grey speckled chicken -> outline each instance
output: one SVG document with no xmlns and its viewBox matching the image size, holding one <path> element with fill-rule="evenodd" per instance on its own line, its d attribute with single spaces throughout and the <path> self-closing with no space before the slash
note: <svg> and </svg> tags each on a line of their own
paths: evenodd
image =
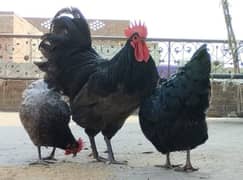
<svg viewBox="0 0 243 180">
<path fill-rule="evenodd" d="M 43 163 L 48 162 L 44 160 L 50 160 L 54 159 L 55 149 L 58 148 L 65 149 L 65 155 L 71 154 L 75 155 L 82 149 L 83 145 L 81 138 L 77 141 L 75 139 L 69 127 L 70 117 L 70 109 L 68 105 L 62 98 L 60 94 L 51 90 L 47 88 L 47 84 L 42 80 L 38 80 L 33 82 L 27 87 L 23 93 L 23 99 L 20 107 L 19 112 L 20 119 L 24 127 L 33 143 L 37 146 L 38 150 L 39 159 L 38 163 Z M 53 150 L 49 157 L 43 158 L 41 156 L 41 146 L 49 147 L 47 146 L 53 147 Z"/>
</svg>

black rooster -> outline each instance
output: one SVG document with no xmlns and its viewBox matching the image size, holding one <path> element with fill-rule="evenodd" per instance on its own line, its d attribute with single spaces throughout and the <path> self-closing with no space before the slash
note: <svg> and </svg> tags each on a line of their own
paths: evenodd
<svg viewBox="0 0 243 180">
<path fill-rule="evenodd" d="M 81 137 L 77 142 L 69 129 L 69 124 L 71 112 L 69 107 L 60 94 L 51 90 L 47 88 L 47 84 L 42 80 L 38 80 L 31 83 L 23 93 L 23 100 L 19 110 L 20 119 L 24 127 L 33 143 L 37 146 L 38 150 L 39 160 L 37 163 L 46 163 L 45 159 L 46 160 L 54 160 L 55 149 L 58 148 L 65 149 L 65 155 L 72 154 L 76 155 L 82 148 L 83 144 Z M 53 147 L 53 151 L 51 153 L 49 157 L 43 158 L 41 156 L 41 146 L 49 146 Z"/>
<path fill-rule="evenodd" d="M 155 64 L 149 53 L 145 40 L 147 33 L 146 27 L 140 23 L 133 25 L 125 30 L 125 35 L 129 38 L 123 48 L 109 61 L 100 57 L 96 51 L 91 46 L 91 41 L 89 29 L 86 20 L 78 9 L 74 8 L 70 9 L 66 8 L 57 13 L 52 22 L 52 27 L 51 32 L 45 35 L 40 45 L 40 49 L 48 61 L 37 64 L 43 71 L 47 72 L 46 80 L 49 85 L 60 90 L 70 98 L 71 107 L 73 120 L 83 128 L 89 137 L 94 158 L 99 161 L 107 161 L 107 160 L 99 156 L 94 137 L 101 131 L 107 146 L 108 153 L 108 162 L 113 163 L 121 163 L 116 161 L 114 157 L 110 140 L 123 125 L 126 119 L 133 111 L 137 109 L 142 99 L 150 95 L 155 87 L 159 78 Z M 72 14 L 74 18 L 59 15 L 64 12 Z"/>
<path fill-rule="evenodd" d="M 163 79 L 160 83 L 160 86 L 156 88 L 152 96 L 146 99 L 141 105 L 139 113 L 140 126 L 144 134 L 147 138 L 156 148 L 160 152 L 167 155 L 165 167 L 172 168 L 169 157 L 170 152 L 186 150 L 187 152 L 187 158 L 186 165 L 182 168 L 178 168 L 176 169 L 185 171 L 190 170 L 197 170 L 192 167 L 190 160 L 190 150 L 203 143 L 208 139 L 206 119 L 206 111 L 209 106 L 210 86 L 210 79 L 209 81 L 211 67 L 210 60 L 210 56 L 207 51 L 206 45 L 202 45 L 195 53 L 192 57 L 191 60 L 174 75 L 167 80 Z"/>
</svg>

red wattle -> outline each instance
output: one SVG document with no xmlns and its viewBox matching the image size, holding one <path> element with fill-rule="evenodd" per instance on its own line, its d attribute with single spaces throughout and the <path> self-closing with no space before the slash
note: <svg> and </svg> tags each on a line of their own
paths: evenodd
<svg viewBox="0 0 243 180">
<path fill-rule="evenodd" d="M 150 57 L 149 50 L 145 43 L 144 42 L 143 53 L 144 57 L 144 61 L 147 63 Z"/>
<path fill-rule="evenodd" d="M 134 48 L 135 57 L 138 62 L 141 62 L 145 61 L 143 62 L 148 62 L 149 58 L 150 57 L 148 48 L 144 42 L 139 42 L 141 43 L 136 43 L 136 44 Z"/>
</svg>

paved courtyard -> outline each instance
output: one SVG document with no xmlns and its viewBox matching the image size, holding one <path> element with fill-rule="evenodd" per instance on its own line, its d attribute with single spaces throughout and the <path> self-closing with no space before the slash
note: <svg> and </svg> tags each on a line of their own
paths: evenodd
<svg viewBox="0 0 243 180">
<path fill-rule="evenodd" d="M 87 137 L 84 133 L 83 129 L 73 123 L 71 125 L 72 131 L 76 137 L 82 137 L 85 141 L 85 149 L 75 158 L 63 155 L 64 151 L 58 150 L 56 156 L 58 162 L 47 167 L 43 166 L 29 166 L 28 164 L 37 159 L 37 150 L 30 141 L 19 120 L 17 113 L 0 113 L 0 180 L 63 180 L 89 179 L 92 180 L 111 180 L 183 180 L 198 179 L 221 180 L 238 180 L 243 179 L 243 119 L 237 118 L 208 118 L 209 139 L 206 143 L 193 150 L 191 154 L 192 158 L 192 162 L 194 166 L 200 168 L 199 171 L 191 173 L 182 173 L 171 170 L 166 170 L 159 168 L 153 166 L 164 163 L 165 157 L 156 151 L 152 145 L 144 137 L 140 129 L 137 116 L 131 116 L 128 120 L 125 125 L 112 140 L 114 150 L 117 160 L 128 160 L 128 165 L 124 166 L 120 165 L 109 165 L 102 163 L 96 163 L 89 157 L 90 151 L 89 143 Z M 172 153 L 172 163 L 185 163 L 185 152 Z M 97 140 L 98 148 L 102 155 L 106 156 L 104 152 L 106 148 L 102 137 L 98 135 Z M 48 153 L 51 149 L 50 148 L 43 151 Z"/>
</svg>

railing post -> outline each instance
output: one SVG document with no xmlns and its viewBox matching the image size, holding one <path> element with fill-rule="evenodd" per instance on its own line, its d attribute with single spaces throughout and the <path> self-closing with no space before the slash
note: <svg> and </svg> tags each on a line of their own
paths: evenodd
<svg viewBox="0 0 243 180">
<path fill-rule="evenodd" d="M 30 48 L 29 57 L 31 59 L 28 61 L 32 63 L 33 62 L 32 55 L 32 38 L 30 38 L 29 44 Z"/>
<path fill-rule="evenodd" d="M 168 79 L 170 76 L 170 68 L 171 54 L 171 41 L 168 41 L 168 64 L 167 77 Z"/>
</svg>

